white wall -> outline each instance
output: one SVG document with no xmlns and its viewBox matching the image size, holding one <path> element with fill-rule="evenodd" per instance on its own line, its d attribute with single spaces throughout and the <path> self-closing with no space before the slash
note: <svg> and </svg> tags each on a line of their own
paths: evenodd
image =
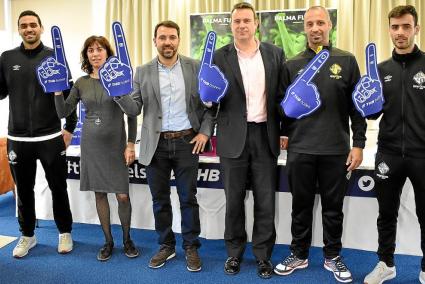
<svg viewBox="0 0 425 284">
<path fill-rule="evenodd" d="M 34 10 L 40 17 L 45 30 L 42 36 L 43 43 L 48 46 L 52 46 L 51 39 L 50 30 L 53 25 L 59 26 L 61 30 L 64 42 L 66 54 L 74 80 L 84 74 L 80 69 L 80 52 L 85 39 L 92 35 L 105 35 L 105 22 L 104 24 L 106 0 L 75 0 L 71 1 L 57 0 L 0 0 L 0 5 L 5 6 L 5 30 L 0 30 L 0 53 L 4 51 L 20 45 L 21 41 L 17 28 L 17 20 L 20 13 L 25 10 Z M 0 101 L 0 137 L 7 135 L 8 108 L 8 99 Z"/>
</svg>

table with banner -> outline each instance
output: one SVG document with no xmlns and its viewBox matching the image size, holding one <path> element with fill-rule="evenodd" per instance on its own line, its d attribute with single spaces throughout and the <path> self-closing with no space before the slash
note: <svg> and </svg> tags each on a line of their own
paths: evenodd
<svg viewBox="0 0 425 284">
<path fill-rule="evenodd" d="M 373 188 L 375 183 L 372 178 L 374 150 L 367 150 L 364 155 L 365 159 L 361 167 L 352 173 L 347 194 L 344 205 L 344 230 L 342 240 L 343 247 L 375 251 L 377 247 L 377 239 L 376 220 L 378 212 L 378 207 Z M 201 237 L 208 239 L 222 239 L 224 234 L 225 198 L 219 162 L 218 157 L 211 157 L 201 156 L 198 174 L 198 191 L 197 196 L 200 210 L 201 232 Z M 68 149 L 67 158 L 69 176 L 68 183 L 68 190 L 74 222 L 99 224 L 95 204 L 95 197 L 93 192 L 80 192 L 79 187 L 79 147 L 72 146 Z M 151 195 L 146 180 L 146 172 L 144 166 L 136 162 L 129 167 L 130 187 L 130 195 L 133 211 L 131 227 L 154 230 L 154 224 Z M 410 181 L 407 181 L 401 199 L 398 228 L 397 243 L 397 253 L 421 255 L 419 225 L 416 218 L 413 191 Z M 291 220 L 291 195 L 288 191 L 288 185 L 285 164 L 285 152 L 279 157 L 279 186 L 276 191 L 276 215 L 275 220 L 277 235 L 276 243 L 289 244 L 291 240 L 290 226 Z M 51 194 L 45 179 L 41 165 L 39 165 L 35 190 L 37 218 L 52 220 Z M 316 194 L 313 228 L 313 246 L 322 246 L 322 234 L 320 197 Z M 171 197 L 173 208 L 173 231 L 180 232 L 180 217 L 178 197 L 172 177 Z M 248 236 L 252 234 L 253 216 L 253 193 L 248 189 L 245 201 L 246 207 L 246 225 Z M 109 198 L 111 206 L 111 223 L 119 224 L 116 197 L 110 193 Z"/>
</svg>

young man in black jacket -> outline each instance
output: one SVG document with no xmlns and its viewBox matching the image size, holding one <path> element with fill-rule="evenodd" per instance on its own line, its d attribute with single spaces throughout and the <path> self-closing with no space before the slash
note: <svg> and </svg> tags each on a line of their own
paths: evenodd
<svg viewBox="0 0 425 284">
<path fill-rule="evenodd" d="M 408 5 L 395 7 L 389 14 L 389 31 L 394 47 L 392 57 L 378 65 L 379 73 L 382 83 L 385 101 L 382 112 L 370 117 L 376 119 L 383 113 L 380 123 L 378 139 L 378 151 L 376 155 L 374 179 L 379 207 L 379 214 L 377 222 L 379 247 L 377 253 L 380 260 L 373 271 L 367 275 L 364 282 L 370 284 L 381 283 L 396 276 L 394 257 L 398 212 L 400 204 L 400 196 L 407 177 L 411 180 L 414 190 L 417 216 L 421 227 L 421 247 L 423 254 L 425 250 L 425 180 L 423 176 L 425 172 L 425 117 L 423 113 L 425 108 L 425 54 L 415 45 L 414 40 L 419 31 L 417 12 L 413 6 Z M 423 257 L 419 277 L 420 283 L 425 283 L 425 260 Z"/>
<path fill-rule="evenodd" d="M 326 48 L 330 54 L 329 58 L 311 82 L 317 86 L 322 103 L 314 113 L 296 120 L 288 118 L 284 120 L 283 125 L 287 130 L 289 139 L 287 165 L 288 180 L 293 199 L 292 204 L 292 220 L 291 229 L 292 235 L 291 254 L 275 267 L 275 273 L 281 275 L 287 275 L 298 269 L 306 268 L 308 264 L 309 249 L 311 245 L 314 200 L 317 188 L 321 197 L 324 247 L 324 267 L 333 273 L 334 277 L 341 282 L 352 282 L 352 277 L 350 271 L 343 262 L 340 253 L 342 246 L 341 239 L 343 227 L 343 203 L 346 192 L 351 171 L 357 168 L 362 162 L 362 156 L 365 140 L 366 122 L 356 110 L 351 98 L 351 94 L 360 77 L 360 73 L 356 60 L 353 55 L 345 51 L 332 47 L 329 41 L 329 35 L 332 25 L 329 15 L 326 9 L 320 6 L 308 8 L 304 17 L 304 29 L 307 35 L 308 45 L 305 51 L 285 63 L 283 73 L 283 81 L 286 90 L 319 51 Z M 349 123 L 351 117 L 352 139 L 353 143 L 350 149 L 350 138 Z"/>
<path fill-rule="evenodd" d="M 20 47 L 4 52 L 0 58 L 0 100 L 9 96 L 9 117 L 7 147 L 9 162 L 13 177 L 17 187 L 18 205 L 18 219 L 22 235 L 17 245 L 13 251 L 13 256 L 19 258 L 25 256 L 36 243 L 34 232 L 36 220 L 35 210 L 34 189 L 36 170 L 36 159 L 40 160 L 45 172 L 47 181 L 52 193 L 54 218 L 60 233 L 59 237 L 58 252 L 63 253 L 71 252 L 73 246 L 71 234 L 72 220 L 67 190 L 66 146 L 69 145 L 76 122 L 76 113 L 67 118 L 65 127 L 61 132 L 61 123 L 56 113 L 53 93 L 44 93 L 42 87 L 38 82 L 36 75 L 36 68 L 43 58 L 53 55 L 53 51 L 42 44 L 40 38 L 43 28 L 39 17 L 34 11 L 25 11 L 20 14 L 18 21 L 18 30 L 23 41 Z"/>
</svg>

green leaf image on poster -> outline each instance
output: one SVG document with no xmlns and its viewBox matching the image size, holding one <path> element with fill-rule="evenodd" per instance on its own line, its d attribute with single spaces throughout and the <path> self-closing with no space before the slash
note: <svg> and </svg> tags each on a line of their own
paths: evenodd
<svg viewBox="0 0 425 284">
<path fill-rule="evenodd" d="M 305 10 L 286 10 L 284 11 L 269 11 L 261 12 L 260 25 L 260 32 L 262 41 L 271 43 L 284 49 L 286 57 L 289 59 L 296 55 L 305 49 L 307 41 L 303 25 Z M 332 24 L 332 28 L 330 34 L 330 40 L 333 46 L 336 44 L 337 9 L 328 9 Z"/>
<path fill-rule="evenodd" d="M 306 35 L 305 37 L 303 22 L 306 9 L 301 10 L 265 11 L 257 13 L 259 20 L 259 28 L 257 31 L 256 36 L 262 41 L 271 43 L 284 49 L 286 57 L 289 59 L 304 50 L 306 46 Z M 202 57 L 206 36 L 209 31 L 215 31 L 217 35 L 216 50 L 232 42 L 233 38 L 231 31 L 231 17 L 230 13 L 209 13 L 207 14 L 194 14 L 190 15 L 191 38 L 191 57 L 198 60 Z M 328 9 L 332 23 L 332 29 L 330 33 L 330 40 L 334 46 L 336 45 L 337 9 Z"/>
<path fill-rule="evenodd" d="M 205 40 L 208 32 L 211 31 L 215 31 L 217 35 L 216 46 L 215 48 L 218 49 L 225 45 L 229 44 L 233 41 L 233 37 L 231 32 L 230 23 L 231 22 L 230 13 L 221 13 L 217 14 L 204 14 L 192 15 L 190 16 L 191 36 L 191 57 L 200 60 L 203 53 Z"/>
</svg>

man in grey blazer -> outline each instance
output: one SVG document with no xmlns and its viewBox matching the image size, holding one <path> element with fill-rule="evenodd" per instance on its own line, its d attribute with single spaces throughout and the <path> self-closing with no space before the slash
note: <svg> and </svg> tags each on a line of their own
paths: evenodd
<svg viewBox="0 0 425 284">
<path fill-rule="evenodd" d="M 228 91 L 221 101 L 217 119 L 217 149 L 224 175 L 224 183 L 226 199 L 225 233 L 224 237 L 228 256 L 224 269 L 227 274 L 238 274 L 247 240 L 247 236 L 245 228 L 245 214 L 244 203 L 248 180 L 253 191 L 254 201 L 254 222 L 252 238 L 253 253 L 257 260 L 257 273 L 262 278 L 270 278 L 273 270 L 270 260 L 276 236 L 274 223 L 275 209 L 275 193 L 277 186 L 277 158 L 280 152 L 279 144 L 280 122 L 278 110 L 283 94 L 280 83 L 281 71 L 285 60 L 283 50 L 273 45 L 260 42 L 255 38 L 255 32 L 258 27 L 258 19 L 252 5 L 248 3 L 238 3 L 233 8 L 231 15 L 232 19 L 231 26 L 234 38 L 234 42 L 216 51 L 214 55 L 214 63 L 225 75 L 229 83 Z"/>
<path fill-rule="evenodd" d="M 197 92 L 197 75 L 199 71 L 199 62 L 178 54 L 178 48 L 180 40 L 180 30 L 178 25 L 170 20 L 159 23 L 155 28 L 153 40 L 159 55 L 149 63 L 137 68 L 134 80 L 134 89 L 132 96 L 137 104 L 122 106 L 131 109 L 132 114 L 137 115 L 143 106 L 143 121 L 141 137 L 139 161 L 146 166 L 148 182 L 152 196 L 155 221 L 155 228 L 159 236 L 160 249 L 150 260 L 149 267 L 154 268 L 162 267 L 166 261 L 174 257 L 176 241 L 172 228 L 172 212 L 170 198 L 170 183 L 171 169 L 174 173 L 181 211 L 181 227 L 183 239 L 183 246 L 186 255 L 187 269 L 191 271 L 201 271 L 201 260 L 196 250 L 201 246 L 198 238 L 200 231 L 199 208 L 196 197 L 199 153 L 204 151 L 212 131 L 213 119 L 204 107 Z"/>
</svg>

